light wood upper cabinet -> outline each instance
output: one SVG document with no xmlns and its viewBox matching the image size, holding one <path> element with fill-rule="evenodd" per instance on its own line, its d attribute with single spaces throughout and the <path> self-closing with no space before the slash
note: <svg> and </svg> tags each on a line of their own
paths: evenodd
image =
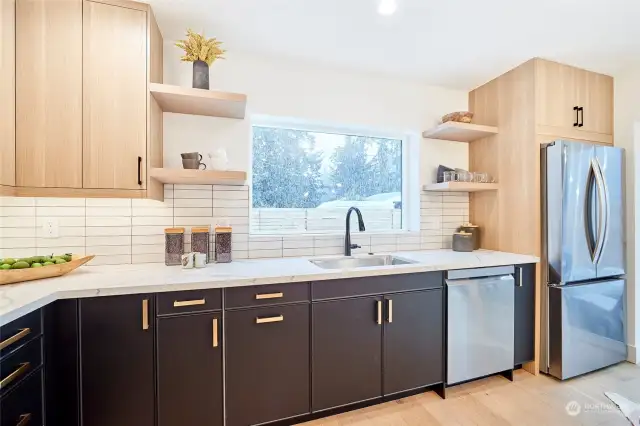
<svg viewBox="0 0 640 426">
<path fill-rule="evenodd" d="M 16 9 L 16 120 L 16 185 L 22 187 L 82 188 L 82 0 L 53 1 L 49 0 L 17 0 Z"/>
<path fill-rule="evenodd" d="M 4 185 L 11 186 L 15 185 L 15 0 L 1 0 L 0 7 L 0 186 Z"/>
<path fill-rule="evenodd" d="M 578 113 L 574 108 L 579 107 L 577 76 L 581 70 L 567 65 L 541 60 L 536 60 L 536 89 L 537 93 L 536 108 L 537 124 L 562 128 L 567 127 L 573 128 L 575 123 L 578 123 Z"/>
<path fill-rule="evenodd" d="M 128 189 L 146 189 L 147 115 L 147 15 L 144 11 L 95 2 L 84 2 L 83 46 L 83 97 L 84 101 L 83 116 L 83 188 Z"/>
<path fill-rule="evenodd" d="M 536 122 L 539 128 L 538 133 L 555 134 L 567 138 L 605 143 L 612 143 L 613 127 L 613 78 L 608 76 L 592 72 L 566 65 L 540 59 L 536 59 Z"/>
<path fill-rule="evenodd" d="M 581 115 L 582 130 L 589 132 L 612 135 L 614 119 L 613 115 L 614 105 L 614 95 L 613 78 L 609 76 L 583 70 L 579 70 L 578 79 L 578 94 L 579 104 L 582 108 Z"/>
</svg>

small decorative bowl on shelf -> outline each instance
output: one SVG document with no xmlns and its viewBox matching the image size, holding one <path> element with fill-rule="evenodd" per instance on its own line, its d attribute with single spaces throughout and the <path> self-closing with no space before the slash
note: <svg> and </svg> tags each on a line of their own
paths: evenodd
<svg viewBox="0 0 640 426">
<path fill-rule="evenodd" d="M 474 113 L 466 111 L 457 111 L 459 112 L 454 112 L 447 114 L 442 117 L 442 123 L 450 122 L 471 123 Z"/>
</svg>

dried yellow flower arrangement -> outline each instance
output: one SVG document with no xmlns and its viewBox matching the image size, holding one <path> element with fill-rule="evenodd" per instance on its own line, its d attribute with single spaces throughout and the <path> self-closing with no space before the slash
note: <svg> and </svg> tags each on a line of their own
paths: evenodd
<svg viewBox="0 0 640 426">
<path fill-rule="evenodd" d="M 206 62 L 209 66 L 215 61 L 219 59 L 225 59 L 223 55 L 227 51 L 220 47 L 223 43 L 215 38 L 206 39 L 204 34 L 199 34 L 194 32 L 188 28 L 186 40 L 180 40 L 174 44 L 185 51 L 185 55 L 181 56 L 181 60 L 185 62 L 192 62 L 201 61 Z"/>
</svg>

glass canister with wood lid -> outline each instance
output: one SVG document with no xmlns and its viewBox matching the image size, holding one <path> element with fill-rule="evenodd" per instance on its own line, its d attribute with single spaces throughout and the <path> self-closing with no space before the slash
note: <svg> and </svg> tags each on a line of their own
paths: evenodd
<svg viewBox="0 0 640 426">
<path fill-rule="evenodd" d="M 218 263 L 228 263 L 232 261 L 232 226 L 216 226 L 214 230 L 215 236 L 215 261 Z"/>
</svg>

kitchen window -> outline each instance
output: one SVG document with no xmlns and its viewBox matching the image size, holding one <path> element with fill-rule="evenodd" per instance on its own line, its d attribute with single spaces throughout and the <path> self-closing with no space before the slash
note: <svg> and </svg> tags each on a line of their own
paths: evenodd
<svg viewBox="0 0 640 426">
<path fill-rule="evenodd" d="M 346 212 L 353 205 L 362 211 L 367 230 L 377 232 L 405 230 L 403 177 L 406 143 L 406 137 L 402 135 L 393 135 L 321 126 L 305 126 L 289 123 L 266 124 L 254 122 L 252 129 L 252 187 L 251 232 L 262 234 L 344 233 Z M 356 215 L 351 215 L 355 225 Z"/>
</svg>

